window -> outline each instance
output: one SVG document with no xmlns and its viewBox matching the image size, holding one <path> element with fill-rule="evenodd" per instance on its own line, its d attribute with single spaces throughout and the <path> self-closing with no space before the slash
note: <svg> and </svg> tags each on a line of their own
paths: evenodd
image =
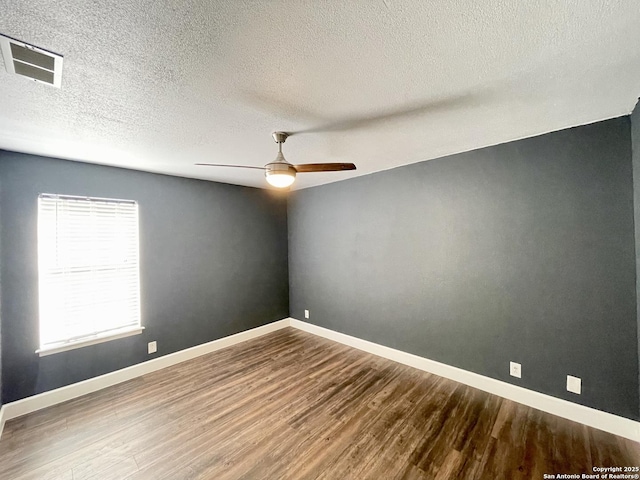
<svg viewBox="0 0 640 480">
<path fill-rule="evenodd" d="M 134 201 L 41 194 L 38 200 L 38 242 L 40 333 L 40 355 L 46 355 L 114 338 L 140 333 L 142 329 L 140 321 L 138 207 Z"/>
</svg>

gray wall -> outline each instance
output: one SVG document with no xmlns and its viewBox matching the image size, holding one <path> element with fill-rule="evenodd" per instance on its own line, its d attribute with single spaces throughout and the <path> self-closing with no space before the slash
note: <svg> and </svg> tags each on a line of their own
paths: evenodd
<svg viewBox="0 0 640 480">
<path fill-rule="evenodd" d="M 289 259 L 291 316 L 304 320 L 304 309 L 310 309 L 312 323 L 540 392 L 633 419 L 639 419 L 638 345 L 636 311 L 633 189 L 629 117 L 624 117 L 295 192 L 289 199 Z M 583 393 L 579 396 L 566 391 L 566 374 L 582 377 Z M 522 363 L 522 380 L 509 376 L 509 360 Z"/>
<path fill-rule="evenodd" d="M 2 283 L 2 342 L 3 398 L 5 403 L 105 373 L 280 319 L 288 317 L 288 293 L 286 199 L 263 190 L 51 159 L 0 151 L 0 200 L 2 219 L 0 260 Z M 34 352 L 38 347 L 37 254 L 36 235 L 37 197 L 40 192 L 132 199 L 139 202 L 140 219 L 141 287 L 143 334 L 40 358 Z M 158 340 L 158 355 L 147 355 L 147 341 Z"/>
<path fill-rule="evenodd" d="M 636 261 L 636 273 L 640 272 L 640 103 L 638 103 L 631 115 L 631 135 L 634 189 L 634 206 Z M 638 325 L 637 329 L 638 339 L 638 350 L 640 359 L 640 301 L 637 307 L 637 313 Z M 640 282 L 636 281 L 636 286 L 637 298 L 640 298 Z M 640 377 L 638 381 L 640 389 Z"/>
</svg>

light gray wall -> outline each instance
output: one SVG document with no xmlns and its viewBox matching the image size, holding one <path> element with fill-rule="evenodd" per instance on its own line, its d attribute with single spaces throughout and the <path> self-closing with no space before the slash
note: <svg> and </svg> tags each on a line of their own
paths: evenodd
<svg viewBox="0 0 640 480">
<path fill-rule="evenodd" d="M 290 305 L 292 317 L 304 319 L 304 309 L 310 309 L 312 323 L 554 396 L 633 419 L 639 419 L 638 345 L 636 311 L 633 189 L 629 117 L 624 117 L 295 192 L 289 199 L 289 247 Z M 566 374 L 582 377 L 583 393 L 579 396 L 566 391 Z M 522 363 L 522 380 L 509 376 L 509 360 Z"/>
<path fill-rule="evenodd" d="M 630 118 L 631 125 L 632 161 L 633 166 L 634 196 L 635 244 L 636 274 L 636 286 L 637 298 L 640 298 L 640 283 L 638 280 L 638 274 L 640 271 L 640 103 L 638 103 L 635 108 Z M 638 302 L 637 309 L 637 321 L 638 319 L 637 331 L 639 360 L 640 358 L 640 302 Z M 640 387 L 640 377 L 639 379 L 639 389 Z"/>
<path fill-rule="evenodd" d="M 2 310 L 3 396 L 7 402 L 82 380 L 261 325 L 288 316 L 288 287 L 286 198 L 263 190 L 139 172 L 0 151 L 0 203 L 2 207 L 2 228 L 0 232 L 0 264 L 2 280 Z M 36 241 L 37 197 L 41 192 L 129 199 L 139 202 L 140 223 L 141 289 L 143 334 L 40 358 L 34 353 L 38 345 L 37 245 Z M 147 341 L 158 341 L 158 355 L 147 356 Z"/>
</svg>

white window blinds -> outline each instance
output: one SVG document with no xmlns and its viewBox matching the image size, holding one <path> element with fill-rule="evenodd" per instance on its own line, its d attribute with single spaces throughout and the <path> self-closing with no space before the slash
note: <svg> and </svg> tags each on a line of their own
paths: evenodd
<svg viewBox="0 0 640 480">
<path fill-rule="evenodd" d="M 38 250 L 39 272 L 40 350 L 83 341 L 102 335 L 114 334 L 140 325 L 138 210 L 137 203 L 132 201 L 44 194 L 38 198 Z"/>
</svg>

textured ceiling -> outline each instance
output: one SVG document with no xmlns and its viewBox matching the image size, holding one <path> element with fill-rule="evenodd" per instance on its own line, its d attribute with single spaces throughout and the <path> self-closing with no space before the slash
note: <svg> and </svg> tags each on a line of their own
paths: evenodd
<svg viewBox="0 0 640 480">
<path fill-rule="evenodd" d="M 336 161 L 357 163 L 357 172 L 299 174 L 295 187 L 302 188 L 630 113 L 640 93 L 640 7 L 638 0 L 478 1 L 473 0 L 247 1 L 166 1 L 123 0 L 118 2 L 2 0 L 0 33 L 64 55 L 64 69 L 61 90 L 38 84 L 0 69 L 0 148 L 163 173 L 266 188 L 261 171 L 193 166 L 197 162 L 263 165 L 274 159 L 277 149 L 269 133 L 275 130 L 301 132 L 288 139 L 283 152 L 291 163 Z"/>
</svg>

